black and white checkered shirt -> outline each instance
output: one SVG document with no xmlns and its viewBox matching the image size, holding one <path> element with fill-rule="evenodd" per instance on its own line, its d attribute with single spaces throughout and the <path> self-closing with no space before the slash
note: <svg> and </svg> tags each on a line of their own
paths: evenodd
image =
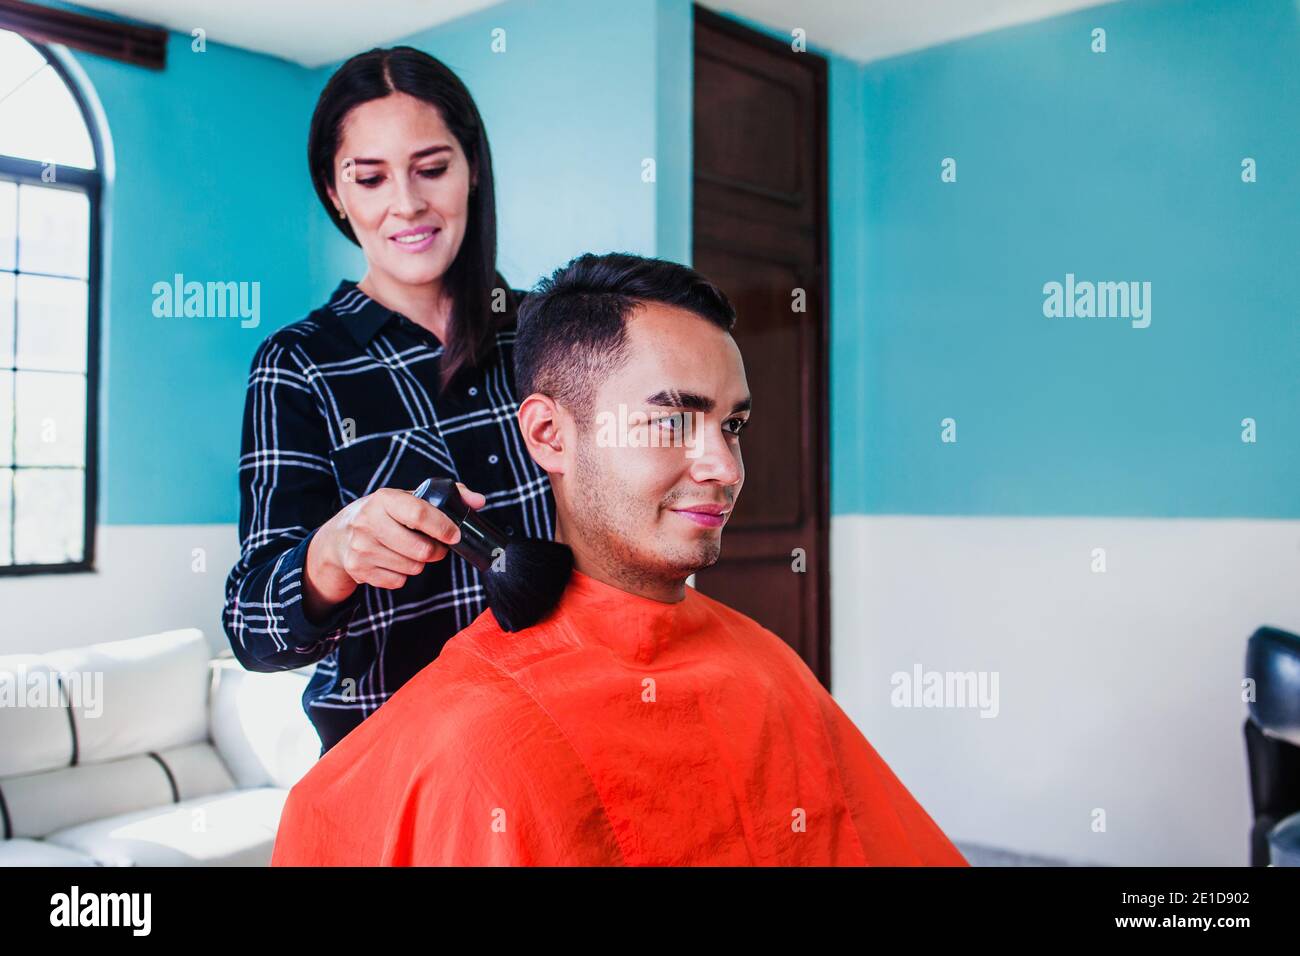
<svg viewBox="0 0 1300 956">
<path fill-rule="evenodd" d="M 302 701 L 322 740 L 322 754 L 379 707 L 410 678 L 436 658 L 446 641 L 473 621 L 486 607 L 478 571 L 454 553 L 431 564 L 396 591 L 363 584 L 320 625 L 309 623 L 303 612 L 302 579 L 309 542 L 317 529 L 345 505 L 382 487 L 412 490 L 428 476 L 450 477 L 487 496 L 483 512 L 510 534 L 552 538 L 555 506 L 547 476 L 528 456 L 517 422 L 513 367 L 514 319 L 501 327 L 494 356 L 477 369 L 463 370 L 444 395 L 438 392 L 441 344 L 431 332 L 375 301 L 346 279 L 324 307 L 268 336 L 255 353 L 250 369 L 239 463 L 241 556 L 226 580 L 223 625 L 236 658 L 251 671 L 276 671 L 319 662 Z"/>
</svg>

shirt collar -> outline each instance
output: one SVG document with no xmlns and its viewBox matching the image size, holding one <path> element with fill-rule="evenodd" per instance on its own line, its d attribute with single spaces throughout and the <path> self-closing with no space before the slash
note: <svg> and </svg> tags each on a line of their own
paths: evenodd
<svg viewBox="0 0 1300 956">
<path fill-rule="evenodd" d="M 355 282 L 346 279 L 341 281 L 327 304 L 327 308 L 344 320 L 344 324 L 358 345 L 364 348 L 380 328 L 397 314 L 371 298 L 359 288 Z"/>
</svg>

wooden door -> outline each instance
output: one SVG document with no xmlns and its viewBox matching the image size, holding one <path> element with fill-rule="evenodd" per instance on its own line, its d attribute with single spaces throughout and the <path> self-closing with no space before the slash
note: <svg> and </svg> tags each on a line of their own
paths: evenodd
<svg viewBox="0 0 1300 956">
<path fill-rule="evenodd" d="M 747 476 L 734 514 L 724 530 L 721 561 L 696 575 L 697 588 L 757 620 L 790 643 L 829 688 L 829 653 L 827 336 L 826 61 L 695 7 L 693 266 L 722 287 L 738 310 L 736 334 L 754 401 L 754 427 L 741 438 Z"/>
</svg>

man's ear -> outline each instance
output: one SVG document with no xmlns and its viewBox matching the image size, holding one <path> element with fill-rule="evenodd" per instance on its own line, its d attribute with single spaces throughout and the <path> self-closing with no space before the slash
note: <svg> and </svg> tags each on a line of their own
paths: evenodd
<svg viewBox="0 0 1300 956">
<path fill-rule="evenodd" d="M 564 474 L 566 469 L 565 440 L 561 425 L 565 414 L 550 396 L 534 392 L 522 401 L 518 410 L 518 420 L 528 452 L 536 463 L 549 474 Z"/>
</svg>

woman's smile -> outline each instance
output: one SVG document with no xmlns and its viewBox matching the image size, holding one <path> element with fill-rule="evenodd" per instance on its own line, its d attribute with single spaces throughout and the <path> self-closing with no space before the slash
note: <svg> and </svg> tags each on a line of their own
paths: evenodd
<svg viewBox="0 0 1300 956">
<path fill-rule="evenodd" d="M 390 241 L 394 242 L 396 246 L 404 252 L 418 253 L 428 250 L 432 245 L 436 236 L 441 230 L 435 227 L 427 226 L 421 226 L 401 231 L 389 237 Z"/>
</svg>

